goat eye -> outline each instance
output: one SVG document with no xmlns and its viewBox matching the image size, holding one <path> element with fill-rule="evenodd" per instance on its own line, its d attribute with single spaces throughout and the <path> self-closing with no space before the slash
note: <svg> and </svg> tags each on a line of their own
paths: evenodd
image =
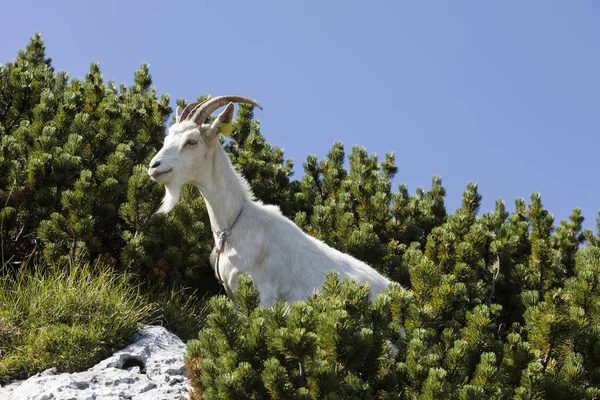
<svg viewBox="0 0 600 400">
<path fill-rule="evenodd" d="M 184 147 L 189 146 L 193 146 L 197 144 L 197 141 L 191 140 L 187 140 L 189 141 L 185 142 Z"/>
</svg>

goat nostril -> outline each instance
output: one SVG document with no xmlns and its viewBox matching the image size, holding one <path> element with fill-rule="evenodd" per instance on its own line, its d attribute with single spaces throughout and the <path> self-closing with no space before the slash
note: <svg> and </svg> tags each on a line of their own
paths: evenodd
<svg viewBox="0 0 600 400">
<path fill-rule="evenodd" d="M 151 168 L 157 168 L 160 164 L 161 162 L 159 161 L 157 161 L 151 165 Z"/>
</svg>

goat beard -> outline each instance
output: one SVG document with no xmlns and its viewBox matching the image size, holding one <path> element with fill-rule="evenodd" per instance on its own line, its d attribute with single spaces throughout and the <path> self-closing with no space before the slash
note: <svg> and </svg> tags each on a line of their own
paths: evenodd
<svg viewBox="0 0 600 400">
<path fill-rule="evenodd" d="M 173 184 L 169 185 L 165 185 L 165 195 L 162 202 L 161 206 L 156 213 L 167 213 L 172 210 L 172 209 L 177 203 L 180 197 L 181 189 L 181 185 Z"/>
</svg>

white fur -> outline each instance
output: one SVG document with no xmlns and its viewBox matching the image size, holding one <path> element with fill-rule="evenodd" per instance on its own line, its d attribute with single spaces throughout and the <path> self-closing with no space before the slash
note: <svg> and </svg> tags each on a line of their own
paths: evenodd
<svg viewBox="0 0 600 400">
<path fill-rule="evenodd" d="M 289 302 L 305 299 L 324 283 L 326 270 L 337 270 L 342 278 L 351 278 L 361 283 L 371 284 L 373 297 L 387 287 L 390 281 L 367 264 L 339 251 L 304 233 L 291 221 L 282 215 L 278 207 L 264 204 L 255 200 L 246 180 L 233 169 L 228 156 L 217 139 L 220 124 L 229 122 L 226 112 L 232 115 L 232 110 L 225 110 L 212 125 L 199 126 L 189 121 L 177 122 L 170 128 L 163 147 L 152 160 L 148 172 L 151 178 L 166 185 L 166 194 L 159 212 L 168 212 L 177 202 L 182 185 L 189 183 L 196 185 L 201 191 L 205 200 L 213 231 L 223 230 L 232 224 L 239 211 L 243 206 L 243 214 L 228 238 L 219 262 L 219 270 L 229 292 L 236 289 L 238 276 L 243 273 L 251 275 L 261 297 L 261 305 L 266 306 L 277 300 Z M 196 145 L 183 146 L 187 140 L 198 140 Z M 215 257 L 214 251 L 210 261 L 214 269 Z M 158 175 L 170 169 L 170 174 Z"/>
</svg>

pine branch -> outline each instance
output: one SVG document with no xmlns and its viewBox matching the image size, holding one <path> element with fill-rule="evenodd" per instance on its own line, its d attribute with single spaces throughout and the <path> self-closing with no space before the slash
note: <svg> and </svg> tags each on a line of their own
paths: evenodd
<svg viewBox="0 0 600 400">
<path fill-rule="evenodd" d="M 306 381 L 304 364 L 304 360 L 302 359 L 301 359 L 298 361 L 299 365 L 299 370 L 300 386 L 306 386 Z"/>
<path fill-rule="evenodd" d="M 17 112 L 17 114 L 15 118 L 11 123 L 6 129 L 6 134 L 9 134 L 14 126 L 20 119 L 22 114 L 21 112 Z M 27 89 L 31 89 L 29 84 L 23 86 L 24 92 L 24 97 L 21 102 L 22 104 L 26 104 L 29 100 L 29 95 L 30 91 Z"/>
<path fill-rule="evenodd" d="M 499 254 L 497 254 L 497 260 L 495 265 L 496 269 L 496 270 L 493 277 L 491 285 L 491 289 L 490 294 L 488 300 L 488 304 L 491 304 L 495 294 L 496 284 L 500 271 L 500 261 Z"/>
<path fill-rule="evenodd" d="M 7 104 L 4 111 L 3 110 L 2 116 L 0 119 L 0 121 L 4 121 L 12 105 L 14 98 L 14 90 L 10 92 L 10 98 L 8 102 L 7 100 Z"/>
<path fill-rule="evenodd" d="M 543 367 L 542 372 L 545 373 L 547 367 L 551 352 L 553 351 L 554 345 L 554 340 L 551 340 L 549 344 L 548 350 L 543 360 L 541 360 L 541 363 Z"/>
<path fill-rule="evenodd" d="M 13 240 L 13 242 L 18 242 L 20 237 L 23 232 L 25 227 L 25 222 L 21 227 L 21 228 L 18 233 Z"/>
</svg>

